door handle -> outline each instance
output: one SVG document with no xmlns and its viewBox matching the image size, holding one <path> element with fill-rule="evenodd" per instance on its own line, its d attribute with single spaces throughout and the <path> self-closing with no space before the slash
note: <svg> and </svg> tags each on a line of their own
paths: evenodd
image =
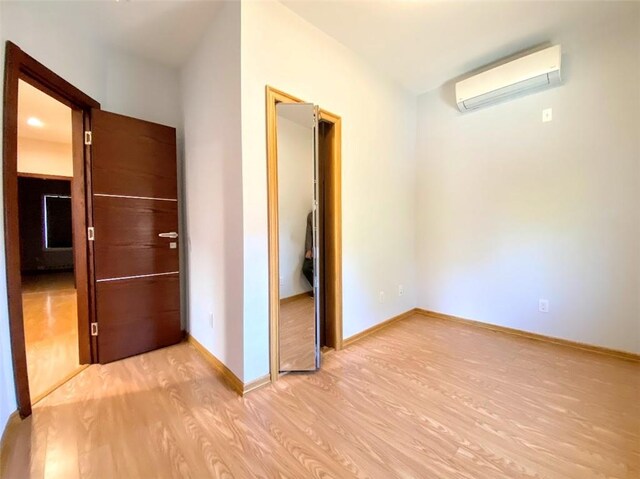
<svg viewBox="0 0 640 479">
<path fill-rule="evenodd" d="M 178 233 L 176 232 L 168 232 L 164 233 L 159 233 L 159 235 L 157 236 L 164 238 L 171 238 L 173 239 L 178 238 Z"/>
</svg>

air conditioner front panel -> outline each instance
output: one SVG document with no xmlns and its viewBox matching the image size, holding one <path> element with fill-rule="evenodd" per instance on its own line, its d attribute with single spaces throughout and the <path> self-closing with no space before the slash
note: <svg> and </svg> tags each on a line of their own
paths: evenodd
<svg viewBox="0 0 640 479">
<path fill-rule="evenodd" d="M 526 80 L 492 91 L 486 93 L 473 98 L 470 98 L 462 102 L 466 110 L 469 110 L 477 108 L 489 103 L 498 102 L 508 97 L 513 96 L 551 85 L 550 84 L 549 74 L 546 74 Z"/>
<path fill-rule="evenodd" d="M 520 58 L 491 69 L 456 83 L 456 98 L 459 109 L 465 111 L 506 99 L 511 96 L 519 95 L 548 87 L 560 82 L 561 50 L 560 44 Z"/>
</svg>

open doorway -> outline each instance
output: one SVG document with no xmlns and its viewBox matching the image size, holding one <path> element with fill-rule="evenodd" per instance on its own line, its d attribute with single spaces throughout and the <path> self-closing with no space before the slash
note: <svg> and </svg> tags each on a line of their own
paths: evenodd
<svg viewBox="0 0 640 479">
<path fill-rule="evenodd" d="M 101 110 L 99 104 L 13 44 L 7 41 L 4 96 L 3 163 L 6 270 L 12 357 L 19 413 L 23 417 L 30 415 L 32 403 L 82 369 L 78 365 L 109 362 L 181 342 L 181 332 L 176 128 Z M 20 115 L 21 93 L 28 91 L 58 108 L 62 119 L 46 118 L 45 106 Z M 48 127 L 65 131 L 59 141 L 28 135 L 44 135 Z M 39 149 L 29 145 L 34 140 L 60 144 Z M 31 158 L 27 154 L 30 148 L 36 152 Z"/>
<path fill-rule="evenodd" d="M 72 109 L 23 80 L 19 80 L 18 93 L 18 155 L 17 160 L 21 282 L 21 291 L 28 376 L 32 404 L 36 402 L 72 376 L 81 370 L 78 345 L 78 306 L 74 272 L 72 195 L 72 184 L 74 180 L 72 134 Z"/>
<path fill-rule="evenodd" d="M 90 306 L 90 296 L 93 292 L 87 246 L 87 231 L 91 200 L 85 193 L 90 179 L 84 173 L 90 169 L 90 150 L 86 144 L 84 131 L 90 125 L 91 109 L 101 107 L 98 103 L 28 55 L 12 42 L 6 42 L 5 60 L 3 151 L 4 219 L 7 291 L 11 345 L 18 410 L 22 417 L 30 416 L 32 404 L 81 370 L 80 366 L 95 361 L 95 338 L 90 335 L 90 322 L 94 315 Z"/>
<path fill-rule="evenodd" d="M 179 251 L 176 128 L 101 110 L 99 104 L 13 44 L 7 41 L 4 94 L 3 165 L 6 270 L 12 357 L 19 413 L 23 417 L 30 415 L 32 403 L 79 371 L 79 364 L 106 363 L 176 343 L 181 340 Z M 40 128 L 42 136 L 49 125 L 65 131 L 63 140 L 58 141 L 61 155 L 57 158 L 51 145 L 28 158 L 28 135 L 36 135 L 26 127 Z M 45 97 L 47 102 L 57 101 L 64 120 L 46 119 L 43 108 L 20 116 L 21 90 Z M 35 243 L 33 249 L 28 248 L 22 235 Z"/>
</svg>

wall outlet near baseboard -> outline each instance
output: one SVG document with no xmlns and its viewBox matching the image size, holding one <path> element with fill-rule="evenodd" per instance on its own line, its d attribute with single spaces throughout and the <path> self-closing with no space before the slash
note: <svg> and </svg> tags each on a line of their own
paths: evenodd
<svg viewBox="0 0 640 479">
<path fill-rule="evenodd" d="M 549 301 L 546 299 L 539 299 L 539 312 L 546 313 L 550 312 L 549 311 Z"/>
<path fill-rule="evenodd" d="M 213 322 L 214 316 L 213 312 L 209 312 L 209 325 L 212 329 L 213 327 Z"/>
<path fill-rule="evenodd" d="M 385 301 L 385 295 L 384 291 L 380 291 L 379 294 L 379 301 L 380 303 L 384 303 Z"/>
<path fill-rule="evenodd" d="M 401 283 L 399 286 L 398 284 L 398 296 L 403 296 L 404 294 L 404 287 Z"/>
</svg>

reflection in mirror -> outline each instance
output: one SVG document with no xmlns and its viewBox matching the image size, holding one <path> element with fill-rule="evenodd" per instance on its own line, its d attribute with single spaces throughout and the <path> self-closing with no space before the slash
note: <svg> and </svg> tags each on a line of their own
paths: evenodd
<svg viewBox="0 0 640 479">
<path fill-rule="evenodd" d="M 279 344 L 280 371 L 307 371 L 316 369 L 316 315 L 313 284 L 317 272 L 313 265 L 317 260 L 313 235 L 314 169 L 315 165 L 314 146 L 314 106 L 310 104 L 287 104 L 279 103 L 277 107 L 278 206 L 279 234 L 279 279 L 280 283 Z"/>
</svg>

